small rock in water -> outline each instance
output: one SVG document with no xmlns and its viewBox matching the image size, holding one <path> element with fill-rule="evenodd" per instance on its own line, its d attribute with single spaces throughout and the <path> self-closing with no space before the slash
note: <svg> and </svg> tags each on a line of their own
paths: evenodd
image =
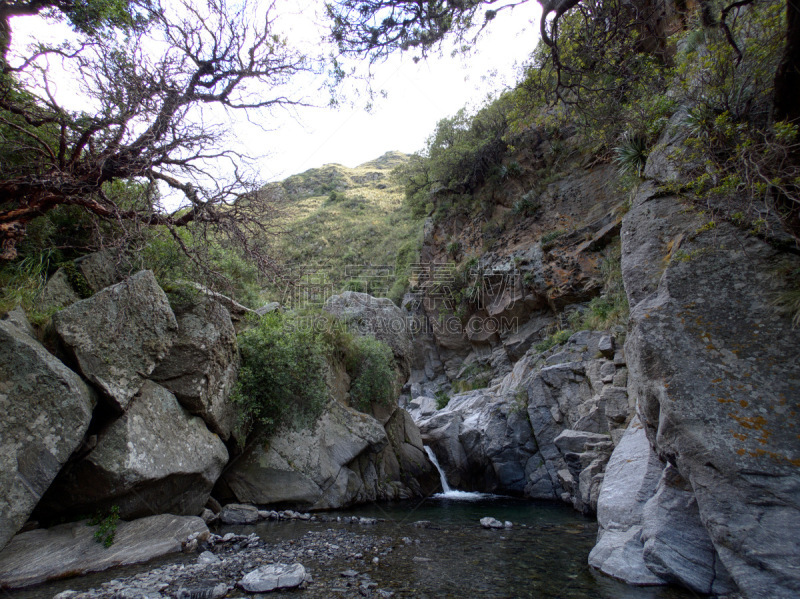
<svg viewBox="0 0 800 599">
<path fill-rule="evenodd" d="M 505 528 L 511 528 L 513 527 L 513 523 L 510 521 L 505 521 L 504 524 Z"/>
<path fill-rule="evenodd" d="M 299 563 L 289 565 L 285 564 L 271 564 L 263 566 L 246 574 L 239 583 L 239 586 L 247 592 L 256 593 L 261 593 L 278 589 L 299 587 L 306 580 L 306 571 L 303 565 Z"/>
<path fill-rule="evenodd" d="M 200 564 L 218 564 L 222 561 L 213 553 L 209 551 L 203 551 L 198 557 L 197 562 Z"/>
<path fill-rule="evenodd" d="M 481 527 L 489 529 L 499 529 L 504 528 L 504 524 L 498 520 L 492 517 L 485 517 L 480 520 Z"/>
<path fill-rule="evenodd" d="M 354 570 L 350 569 L 340 573 L 341 576 L 347 578 L 352 578 L 357 576 L 358 572 Z"/>
<path fill-rule="evenodd" d="M 227 504 L 222 510 L 220 517 L 221 521 L 226 524 L 252 524 L 258 521 L 259 517 L 258 510 L 255 506 L 247 504 Z"/>
<path fill-rule="evenodd" d="M 200 516 L 206 524 L 211 523 L 218 520 L 218 515 L 212 511 L 206 508 L 204 508 Z"/>
<path fill-rule="evenodd" d="M 189 588 L 180 588 L 174 595 L 175 599 L 222 599 L 228 593 L 228 586 L 222 582 L 214 586 Z"/>
</svg>

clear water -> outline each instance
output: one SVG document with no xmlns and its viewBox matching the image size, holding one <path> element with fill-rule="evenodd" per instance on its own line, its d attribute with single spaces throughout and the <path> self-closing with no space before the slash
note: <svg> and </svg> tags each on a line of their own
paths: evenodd
<svg viewBox="0 0 800 599">
<path fill-rule="evenodd" d="M 599 574 L 587 565 L 587 557 L 595 541 L 597 526 L 595 520 L 579 515 L 568 506 L 558 503 L 526 501 L 502 497 L 450 492 L 419 501 L 374 504 L 328 514 L 379 518 L 383 520 L 374 526 L 339 522 L 264 522 L 254 526 L 222 526 L 217 532 L 257 533 L 267 542 L 299 538 L 308 532 L 341 528 L 352 532 L 392 538 L 392 550 L 374 563 L 370 554 L 358 561 L 337 560 L 326 567 L 326 571 L 313 573 L 323 591 L 280 592 L 269 594 L 269 598 L 330 597 L 331 582 L 339 578 L 339 572 L 353 568 L 368 575 L 383 589 L 394 592 L 393 599 L 521 599 L 525 598 L 548 599 L 679 599 L 695 596 L 678 588 L 656 587 L 632 587 Z M 35 599 L 52 596 L 64 589 L 80 590 L 99 586 L 104 581 L 134 574 L 168 562 L 191 562 L 196 556 L 175 555 L 150 564 L 123 568 L 0 595 L 16 599 Z M 511 529 L 487 530 L 480 527 L 479 519 L 487 516 L 514 523 Z M 414 526 L 418 521 L 430 521 L 431 527 Z M 238 590 L 231 596 L 242 596 Z"/>
<path fill-rule="evenodd" d="M 378 518 L 384 520 L 375 526 L 330 523 L 324 524 L 294 523 L 287 528 L 285 523 L 263 523 L 255 529 L 265 540 L 284 538 L 292 527 L 298 535 L 302 530 L 348 526 L 350 530 L 391 537 L 395 540 L 394 549 L 376 565 L 365 561 L 364 569 L 381 589 L 393 591 L 395 599 L 447 599 L 481 598 L 514 599 L 530 598 L 545 599 L 677 599 L 694 596 L 682 589 L 662 587 L 632 587 L 599 574 L 587 565 L 587 557 L 595 542 L 597 527 L 595 520 L 579 515 L 568 506 L 556 503 L 527 501 L 510 498 L 469 493 L 467 499 L 455 494 L 441 494 L 425 500 L 363 506 L 335 514 Z M 479 520 L 487 516 L 514 523 L 511 529 L 487 530 L 480 527 Z M 418 521 L 431 521 L 432 528 L 414 526 Z M 342 570 L 352 566 L 342 563 Z"/>
</svg>

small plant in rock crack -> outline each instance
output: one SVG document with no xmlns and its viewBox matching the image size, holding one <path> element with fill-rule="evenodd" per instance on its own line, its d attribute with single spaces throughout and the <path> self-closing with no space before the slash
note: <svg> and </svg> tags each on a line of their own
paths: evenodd
<svg viewBox="0 0 800 599">
<path fill-rule="evenodd" d="M 115 537 L 118 522 L 120 518 L 118 505 L 114 505 L 106 515 L 98 511 L 95 516 L 88 521 L 87 525 L 99 527 L 94 531 L 93 538 L 107 548 L 113 544 Z"/>
<path fill-rule="evenodd" d="M 444 409 L 448 404 L 450 400 L 449 395 L 443 390 L 439 390 L 435 392 L 436 405 L 438 410 Z"/>
<path fill-rule="evenodd" d="M 620 145 L 614 148 L 615 157 L 613 160 L 621 173 L 635 173 L 641 177 L 647 159 L 648 151 L 647 142 L 644 137 L 636 135 L 627 135 L 626 133 Z"/>
</svg>

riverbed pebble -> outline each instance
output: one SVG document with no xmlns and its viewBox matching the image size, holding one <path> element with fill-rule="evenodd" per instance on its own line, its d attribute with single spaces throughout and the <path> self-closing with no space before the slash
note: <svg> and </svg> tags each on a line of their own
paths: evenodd
<svg viewBox="0 0 800 599">
<path fill-rule="evenodd" d="M 492 529 L 500 529 L 504 528 L 504 523 L 492 517 L 485 517 L 480 519 L 480 524 L 483 528 Z"/>
<path fill-rule="evenodd" d="M 388 555 L 395 541 L 390 537 L 365 534 L 349 528 L 307 531 L 302 537 L 267 543 L 255 534 L 241 535 L 230 532 L 222 536 L 211 533 L 201 542 L 207 548 L 192 561 L 163 565 L 135 575 L 110 580 L 86 591 L 66 591 L 59 594 L 60 599 L 219 599 L 238 589 L 247 593 L 266 593 L 270 584 L 275 583 L 274 589 L 285 588 L 296 582 L 304 589 L 302 597 L 306 599 L 326 598 L 332 596 L 355 597 L 383 597 L 378 586 L 362 568 L 374 568 L 380 555 Z M 288 569 L 270 573 L 270 568 L 282 564 Z M 357 567 L 341 570 L 335 567 L 349 563 Z"/>
</svg>

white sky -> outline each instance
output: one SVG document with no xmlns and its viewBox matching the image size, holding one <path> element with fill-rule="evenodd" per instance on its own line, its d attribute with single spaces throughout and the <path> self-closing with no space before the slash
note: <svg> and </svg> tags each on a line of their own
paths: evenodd
<svg viewBox="0 0 800 599">
<path fill-rule="evenodd" d="M 372 111 L 368 113 L 356 99 L 355 106 L 334 108 L 298 108 L 293 116 L 284 111 L 264 118 L 260 128 L 238 117 L 231 121 L 233 137 L 244 153 L 256 157 L 259 178 L 266 181 L 281 180 L 290 175 L 333 162 L 353 167 L 393 150 L 411 153 L 422 149 L 438 120 L 453 115 L 460 107 L 480 105 L 488 95 L 516 83 L 518 66 L 529 57 L 538 40 L 538 20 L 542 10 L 537 2 L 531 1 L 508 11 L 501 11 L 482 35 L 470 56 L 450 58 L 450 48 L 444 48 L 443 57 L 432 56 L 415 64 L 410 55 L 396 55 L 373 69 L 373 89 L 386 91 L 386 98 L 377 100 Z M 46 26 L 39 17 L 15 17 L 12 23 L 14 45 L 28 43 L 43 35 L 62 35 L 67 27 Z M 306 23 L 298 27 L 294 20 L 289 37 L 309 25 L 310 6 L 320 8 L 320 0 L 303 0 L 290 3 L 279 1 L 278 6 L 295 13 L 289 19 L 306 18 Z M 329 98 L 320 96 L 319 102 L 324 105 Z M 261 121 L 260 115 L 251 115 L 251 120 Z"/>
</svg>

